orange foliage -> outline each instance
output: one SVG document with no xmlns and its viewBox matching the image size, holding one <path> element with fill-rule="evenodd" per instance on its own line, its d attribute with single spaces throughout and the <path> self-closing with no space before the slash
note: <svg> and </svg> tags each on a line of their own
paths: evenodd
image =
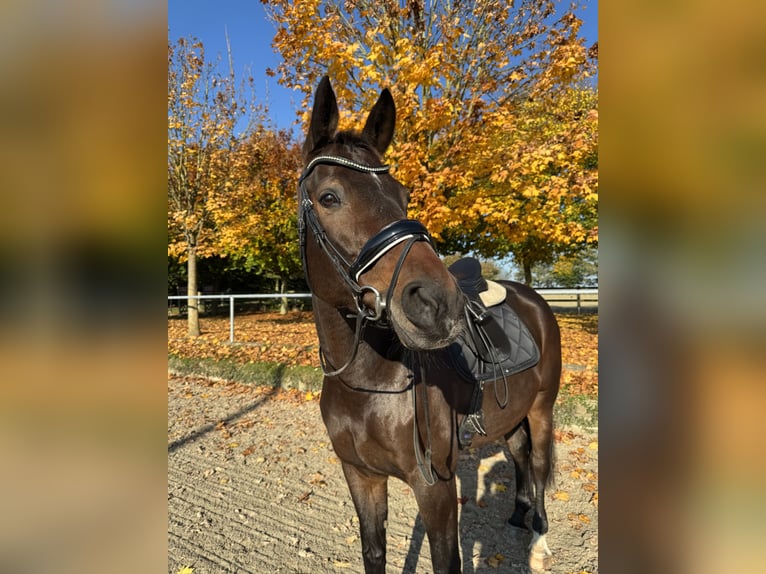
<svg viewBox="0 0 766 574">
<path fill-rule="evenodd" d="M 194 256 L 204 256 L 212 253 L 215 238 L 210 207 L 218 196 L 229 190 L 234 174 L 234 164 L 231 153 L 236 122 L 244 114 L 246 107 L 236 87 L 233 72 L 226 77 L 216 73 L 213 62 L 205 59 L 204 44 L 193 39 L 180 38 L 176 44 L 168 45 L 168 255 L 184 258 L 187 252 Z"/>
<path fill-rule="evenodd" d="M 563 367 L 561 383 L 562 392 L 566 392 L 571 394 L 598 395 L 598 315 L 558 315 L 557 319 L 560 325 L 562 342 L 562 361 Z"/>
<path fill-rule="evenodd" d="M 290 278 L 302 275 L 297 228 L 296 189 L 301 166 L 300 147 L 292 141 L 289 132 L 272 130 L 260 125 L 247 134 L 232 153 L 233 161 L 238 174 L 226 194 L 220 195 L 210 208 L 219 234 L 218 243 L 220 252 L 228 255 L 242 263 L 245 268 L 264 275 L 285 278 Z"/>
<path fill-rule="evenodd" d="M 195 358 L 230 359 L 240 363 L 257 362 L 271 362 L 319 367 L 318 358 L 318 344 L 312 313 L 294 312 L 286 315 L 275 313 L 261 313 L 235 316 L 235 344 L 229 344 L 229 317 L 210 317 L 201 319 L 202 336 L 195 338 L 190 338 L 185 335 L 184 324 L 179 320 L 168 320 L 168 353 Z"/>
<path fill-rule="evenodd" d="M 519 4 L 506 0 L 442 3 L 316 0 L 302 2 L 263 0 L 277 30 L 272 44 L 284 59 L 276 71 L 282 84 L 305 93 L 303 119 L 307 119 L 311 92 L 322 74 L 329 74 L 342 108 L 341 127 L 358 127 L 381 87 L 390 87 L 397 106 L 397 136 L 389 155 L 396 176 L 411 192 L 411 217 L 421 220 L 447 251 L 476 251 L 485 256 L 504 255 L 517 249 L 532 236 L 536 248 L 519 255 L 537 260 L 570 247 L 597 241 L 595 216 L 597 199 L 595 91 L 582 83 L 594 69 L 579 32 L 581 22 L 570 9 L 551 24 L 556 9 L 552 0 L 535 0 Z"/>
</svg>

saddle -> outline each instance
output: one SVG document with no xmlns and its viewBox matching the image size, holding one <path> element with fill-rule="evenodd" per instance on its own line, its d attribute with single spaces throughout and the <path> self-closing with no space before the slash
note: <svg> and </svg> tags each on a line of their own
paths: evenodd
<svg viewBox="0 0 766 574">
<path fill-rule="evenodd" d="M 488 381 L 502 380 L 505 385 L 505 399 L 501 402 L 495 387 L 495 395 L 501 408 L 506 407 L 508 398 L 507 377 L 532 367 L 540 360 L 539 349 L 530 332 L 513 309 L 505 303 L 506 291 L 503 285 L 482 278 L 480 263 L 474 258 L 466 257 L 448 267 L 466 296 L 465 314 L 467 327 L 465 332 L 448 347 L 448 354 L 453 367 L 465 381 L 475 385 L 470 408 L 459 427 L 459 440 L 461 447 L 469 446 L 475 434 L 484 434 L 482 405 L 484 384 Z"/>
</svg>

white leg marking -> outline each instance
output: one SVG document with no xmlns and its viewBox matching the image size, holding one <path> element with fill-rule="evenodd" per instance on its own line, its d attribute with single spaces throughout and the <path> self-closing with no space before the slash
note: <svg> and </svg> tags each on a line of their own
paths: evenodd
<svg viewBox="0 0 766 574">
<path fill-rule="evenodd" d="M 533 532 L 533 537 L 529 549 L 529 565 L 531 569 L 536 572 L 540 572 L 549 569 L 551 564 L 551 559 L 552 553 L 547 545 L 546 536 Z"/>
<path fill-rule="evenodd" d="M 533 531 L 533 537 L 529 547 L 530 552 L 540 554 L 544 554 L 550 556 L 552 555 L 552 553 L 548 546 L 545 534 L 541 535 Z"/>
</svg>

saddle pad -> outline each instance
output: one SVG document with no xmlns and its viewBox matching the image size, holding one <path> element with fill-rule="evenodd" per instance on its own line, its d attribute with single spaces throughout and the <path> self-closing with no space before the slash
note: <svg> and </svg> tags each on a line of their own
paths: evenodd
<svg viewBox="0 0 766 574">
<path fill-rule="evenodd" d="M 480 344 L 474 341 L 470 333 L 475 329 L 470 328 L 447 348 L 452 364 L 461 376 L 468 382 L 475 383 L 498 379 L 521 372 L 537 364 L 540 356 L 539 349 L 528 329 L 510 306 L 504 304 L 494 306 L 487 309 L 492 318 L 501 328 L 508 338 L 510 345 L 508 352 L 500 353 L 497 358 L 498 362 L 486 361 L 478 350 Z M 481 329 L 477 324 L 476 329 Z"/>
</svg>

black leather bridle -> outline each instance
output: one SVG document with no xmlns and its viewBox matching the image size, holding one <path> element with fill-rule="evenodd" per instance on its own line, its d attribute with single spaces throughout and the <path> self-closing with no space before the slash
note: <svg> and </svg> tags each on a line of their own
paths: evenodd
<svg viewBox="0 0 766 574">
<path fill-rule="evenodd" d="M 298 221 L 301 257 L 305 275 L 310 288 L 306 255 L 306 245 L 307 229 L 311 229 L 317 243 L 327 256 L 338 274 L 348 286 L 353 296 L 357 308 L 355 344 L 351 357 L 341 368 L 331 371 L 326 369 L 323 353 L 320 347 L 320 360 L 325 375 L 332 376 L 339 374 L 349 366 L 355 357 L 364 324 L 381 320 L 385 311 L 390 305 L 390 299 L 405 259 L 414 243 L 420 241 L 426 241 L 433 246 L 429 233 L 421 223 L 415 220 L 405 219 L 395 221 L 387 225 L 367 241 L 354 261 L 349 263 L 328 238 L 327 233 L 319 220 L 305 185 L 305 181 L 316 166 L 322 164 L 339 166 L 365 173 L 376 174 L 389 172 L 389 165 L 371 166 L 361 164 L 339 156 L 321 155 L 310 161 L 299 178 L 299 217 Z M 396 266 L 385 299 L 375 287 L 358 283 L 361 275 L 368 271 L 388 252 L 401 243 L 405 244 Z M 364 295 L 369 292 L 373 294 L 375 300 L 373 309 L 368 308 L 363 301 Z"/>
</svg>

